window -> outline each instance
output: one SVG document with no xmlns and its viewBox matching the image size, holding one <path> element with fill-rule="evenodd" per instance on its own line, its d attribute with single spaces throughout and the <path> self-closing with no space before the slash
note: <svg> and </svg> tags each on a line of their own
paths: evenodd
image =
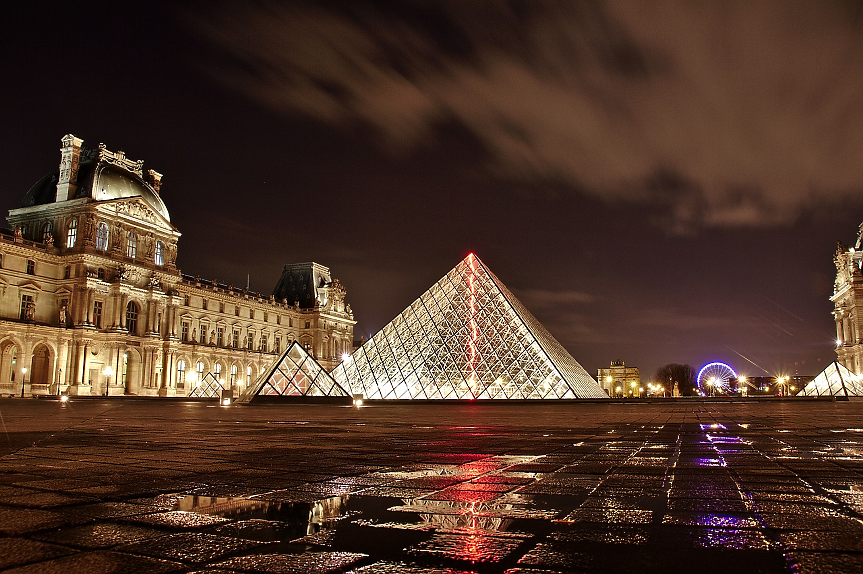
<svg viewBox="0 0 863 574">
<path fill-rule="evenodd" d="M 204 367 L 204 363 L 202 361 L 198 361 L 196 364 L 197 381 L 201 381 L 203 378 Z"/>
<path fill-rule="evenodd" d="M 43 235 L 42 239 L 44 244 L 53 244 L 53 226 L 50 221 L 45 223 L 43 227 Z"/>
<path fill-rule="evenodd" d="M 260 344 L 260 350 L 263 352 L 267 352 L 268 347 L 267 342 L 268 337 L 265 333 L 261 335 Z"/>
<path fill-rule="evenodd" d="M 177 364 L 177 382 L 185 383 L 185 377 L 186 365 L 185 361 L 181 359 Z"/>
<path fill-rule="evenodd" d="M 156 266 L 162 266 L 164 261 L 163 257 L 164 247 L 162 241 L 156 241 L 155 245 L 154 256 L 154 262 Z"/>
<path fill-rule="evenodd" d="M 132 301 L 130 301 L 127 306 L 126 311 L 126 325 L 127 329 L 130 334 L 137 334 L 138 318 L 138 307 L 136 303 Z"/>
<path fill-rule="evenodd" d="M 127 257 L 132 258 L 136 258 L 137 248 L 137 235 L 133 232 L 129 232 L 127 239 L 127 249 L 126 253 Z"/>
<path fill-rule="evenodd" d="M 281 325 L 281 315 L 277 315 L 276 317 L 276 321 L 277 325 Z"/>
<path fill-rule="evenodd" d="M 78 224 L 77 219 L 72 219 L 69 223 L 67 230 L 66 247 L 70 248 L 74 247 L 76 242 L 77 236 L 77 232 Z"/>
<path fill-rule="evenodd" d="M 223 346 L 223 342 L 224 328 L 220 326 L 217 326 L 216 333 L 216 343 L 219 347 Z"/>
<path fill-rule="evenodd" d="M 15 381 L 17 364 L 17 350 L 13 349 L 12 354 L 11 366 L 10 381 L 13 382 Z"/>
<path fill-rule="evenodd" d="M 104 281 L 105 279 L 105 272 L 104 268 L 98 268 L 97 271 L 97 278 Z"/>
<path fill-rule="evenodd" d="M 305 323 L 305 329 L 309 329 L 310 327 L 310 323 L 311 322 L 307 321 Z"/>
<path fill-rule="evenodd" d="M 207 310 L 208 308 L 208 300 L 206 299 L 202 299 L 202 308 L 203 310 Z"/>
<path fill-rule="evenodd" d="M 221 365 L 220 363 L 216 363 L 214 366 L 214 373 L 217 379 L 218 379 L 220 374 L 221 374 Z"/>
<path fill-rule="evenodd" d="M 240 314 L 240 307 L 237 305 L 235 305 L 235 316 L 239 316 Z"/>
<path fill-rule="evenodd" d="M 204 345 L 207 341 L 207 325 L 203 323 L 202 322 L 199 326 L 199 342 Z"/>
<path fill-rule="evenodd" d="M 233 331 L 232 340 L 232 347 L 234 348 L 238 348 L 239 346 L 239 330 L 235 330 Z"/>
<path fill-rule="evenodd" d="M 251 366 L 248 366 L 246 370 L 246 377 L 247 385 L 250 385 L 251 381 L 251 376 L 252 370 Z"/>
<path fill-rule="evenodd" d="M 236 365 L 232 365 L 230 375 L 231 373 L 230 382 L 233 387 L 233 385 L 237 375 L 237 367 Z"/>
<path fill-rule="evenodd" d="M 186 342 L 188 342 L 189 334 L 189 323 L 187 322 L 182 322 L 181 329 L 181 341 Z"/>
<path fill-rule="evenodd" d="M 102 328 L 102 318 L 103 302 L 99 301 L 95 301 L 93 309 L 93 325 L 98 328 Z"/>
<path fill-rule="evenodd" d="M 190 302 L 190 299 L 189 295 L 184 295 L 184 304 L 185 306 L 189 306 Z"/>
<path fill-rule="evenodd" d="M 265 312 L 263 314 L 263 320 L 264 322 L 268 322 L 268 314 L 269 313 Z"/>
<path fill-rule="evenodd" d="M 293 327 L 293 318 L 289 318 L 289 327 Z"/>
<path fill-rule="evenodd" d="M 71 278 L 71 266 L 66 265 L 64 271 L 64 279 L 68 279 Z"/>
<path fill-rule="evenodd" d="M 96 242 L 96 248 L 99 250 L 106 251 L 108 248 L 109 232 L 108 224 L 104 222 L 100 222 L 97 227 Z"/>
<path fill-rule="evenodd" d="M 280 344 L 281 338 L 279 337 L 275 337 L 274 340 L 274 353 L 279 353 L 280 351 Z"/>
<path fill-rule="evenodd" d="M 251 320 L 254 320 L 255 318 L 255 311 L 254 309 L 250 309 L 249 314 Z"/>
<path fill-rule="evenodd" d="M 220 302 L 219 305 L 219 311 L 220 313 L 224 313 L 225 311 L 225 306 L 224 302 Z"/>
<path fill-rule="evenodd" d="M 33 296 L 25 294 L 21 296 L 20 315 L 20 320 L 32 320 L 34 317 L 35 304 Z"/>
<path fill-rule="evenodd" d="M 35 261 L 33 260 L 27 260 L 26 271 L 26 273 L 30 275 L 34 275 L 35 273 Z"/>
<path fill-rule="evenodd" d="M 248 332 L 247 343 L 247 349 L 249 350 L 253 350 L 253 340 L 254 336 L 252 332 L 250 331 Z"/>
</svg>

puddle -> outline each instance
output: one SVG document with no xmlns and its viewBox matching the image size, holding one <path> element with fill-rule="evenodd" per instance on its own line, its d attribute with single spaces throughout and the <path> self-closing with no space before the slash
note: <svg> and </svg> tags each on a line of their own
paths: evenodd
<svg viewBox="0 0 863 574">
<path fill-rule="evenodd" d="M 348 494 L 309 502 L 285 502 L 236 497 L 217 497 L 190 495 L 177 500 L 175 510 L 232 519 L 239 521 L 249 521 L 249 529 L 260 530 L 260 521 L 265 521 L 273 525 L 273 540 L 290 540 L 316 534 L 322 531 L 335 528 L 335 524 L 347 515 Z M 255 540 L 261 536 L 256 534 Z"/>
</svg>

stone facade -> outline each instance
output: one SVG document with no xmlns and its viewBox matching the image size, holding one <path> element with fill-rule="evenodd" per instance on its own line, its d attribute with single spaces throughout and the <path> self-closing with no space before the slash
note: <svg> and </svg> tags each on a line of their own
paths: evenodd
<svg viewBox="0 0 863 574">
<path fill-rule="evenodd" d="M 836 351 L 838 362 L 855 374 L 863 373 L 863 331 L 861 331 L 861 317 L 863 317 L 863 274 L 861 274 L 861 260 L 863 256 L 863 224 L 860 225 L 856 242 L 854 247 L 846 247 L 840 242 L 834 255 L 834 260 L 837 270 L 833 296 L 829 299 L 834 303 L 833 315 L 836 325 Z"/>
<path fill-rule="evenodd" d="M 641 383 L 639 369 L 634 367 L 626 367 L 624 361 L 612 361 L 609 368 L 602 368 L 598 369 L 597 381 L 606 393 L 611 397 L 632 396 L 639 396 L 639 390 Z"/>
<path fill-rule="evenodd" d="M 143 170 L 143 162 L 128 160 L 122 152 L 111 152 L 102 145 L 92 150 L 83 147 L 83 141 L 69 134 L 62 139 L 60 170 L 41 179 L 25 196 L 22 207 L 10 210 L 8 220 L 13 231 L 0 231 L 0 395 L 68 394 L 186 396 L 208 373 L 236 393 L 250 384 L 295 339 L 329 371 L 352 349 L 354 319 L 341 282 L 331 279 L 328 268 L 315 263 L 289 265 L 294 276 L 309 280 L 313 296 L 300 303 L 182 274 L 176 265 L 179 231 L 173 226 L 160 194 L 162 174 Z"/>
</svg>

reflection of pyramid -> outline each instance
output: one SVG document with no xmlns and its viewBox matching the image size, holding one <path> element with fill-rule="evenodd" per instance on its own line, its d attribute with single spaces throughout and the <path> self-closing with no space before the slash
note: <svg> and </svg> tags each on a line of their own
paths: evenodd
<svg viewBox="0 0 863 574">
<path fill-rule="evenodd" d="M 823 396 L 846 397 L 863 397 L 863 384 L 861 384 L 860 378 L 838 362 L 833 362 L 802 389 L 796 396 Z"/>
<path fill-rule="evenodd" d="M 242 394 L 237 402 L 248 402 L 255 397 L 350 397 L 349 393 L 333 380 L 314 358 L 295 340 L 289 346 L 282 355 L 262 376 L 259 380 Z"/>
<path fill-rule="evenodd" d="M 523 399 L 602 398 L 608 397 L 597 383 L 486 267 L 475 255 L 471 254 L 461 262 L 332 372 L 333 378 L 344 387 L 373 399 Z"/>
<path fill-rule="evenodd" d="M 189 393 L 189 397 L 212 398 L 221 398 L 223 387 L 218 381 L 213 373 L 207 373 L 201 380 L 196 383 Z"/>
</svg>

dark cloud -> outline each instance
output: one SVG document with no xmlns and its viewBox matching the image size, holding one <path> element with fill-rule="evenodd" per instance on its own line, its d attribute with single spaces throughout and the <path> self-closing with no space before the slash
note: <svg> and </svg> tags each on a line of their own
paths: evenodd
<svg viewBox="0 0 863 574">
<path fill-rule="evenodd" d="M 390 150 L 407 150 L 433 139 L 439 124 L 455 120 L 472 133 L 489 151 L 488 170 L 510 179 L 559 181 L 604 198 L 666 205 L 666 219 L 656 221 L 672 231 L 689 231 L 700 226 L 725 227 L 788 223 L 817 203 L 840 201 L 861 191 L 863 135 L 863 43 L 857 4 L 834 2 L 502 2 L 453 2 L 434 3 L 306 3 L 227 6 L 215 17 L 195 20 L 196 28 L 228 54 L 211 72 L 249 97 L 285 114 L 307 116 L 339 127 L 371 126 Z"/>
</svg>

